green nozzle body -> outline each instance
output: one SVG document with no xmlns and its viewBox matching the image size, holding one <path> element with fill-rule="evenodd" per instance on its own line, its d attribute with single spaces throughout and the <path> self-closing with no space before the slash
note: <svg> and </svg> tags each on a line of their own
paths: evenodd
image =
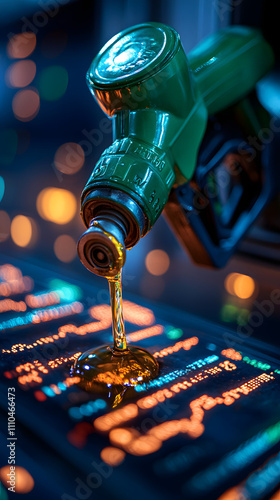
<svg viewBox="0 0 280 500">
<path fill-rule="evenodd" d="M 87 75 L 87 82 L 92 93 L 103 110 L 113 121 L 113 143 L 103 154 L 95 166 L 81 197 L 82 215 L 86 226 L 103 211 L 113 210 L 123 221 L 125 227 L 124 240 L 126 248 L 130 248 L 150 230 L 164 208 L 173 185 L 190 179 L 194 173 L 198 149 L 204 134 L 209 113 L 215 113 L 239 100 L 249 92 L 273 64 L 273 55 L 270 47 L 257 30 L 238 26 L 225 29 L 210 36 L 191 52 L 187 58 L 181 44 L 179 35 L 174 29 L 158 23 L 146 23 L 123 31 L 111 39 L 101 50 L 92 62 Z"/>
</svg>

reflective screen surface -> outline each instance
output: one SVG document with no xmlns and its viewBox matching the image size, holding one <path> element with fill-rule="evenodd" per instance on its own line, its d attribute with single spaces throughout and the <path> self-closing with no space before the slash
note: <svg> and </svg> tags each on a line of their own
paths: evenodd
<svg viewBox="0 0 280 500">
<path fill-rule="evenodd" d="M 10 444 L 16 437 L 17 465 L 32 477 L 34 482 L 27 498 L 80 498 L 81 491 L 93 492 L 96 498 L 130 498 L 132 493 L 135 498 L 184 498 L 197 499 L 238 498 L 240 491 L 247 492 L 249 498 L 264 498 L 276 490 L 279 478 L 275 473 L 279 465 L 280 437 L 280 365 L 276 347 L 272 352 L 267 344 L 253 340 L 235 344 L 233 332 L 185 313 L 163 306 L 158 307 L 125 297 L 124 313 L 129 343 L 148 349 L 161 364 L 158 377 L 132 391 L 117 408 L 112 409 L 112 401 L 96 394 L 86 392 L 78 387 L 78 376 L 70 377 L 70 367 L 81 352 L 112 342 L 110 305 L 102 301 L 98 289 L 57 274 L 51 270 L 29 264 L 5 261 L 0 266 L 1 402 L 1 429 L 6 429 L 7 393 L 14 387 L 16 404 L 15 413 L 16 418 L 15 429 L 11 424 L 3 438 Z M 5 464 L 7 451 L 5 445 L 1 450 L 1 460 Z M 3 484 L 7 479 L 4 466 L 0 471 Z"/>
</svg>

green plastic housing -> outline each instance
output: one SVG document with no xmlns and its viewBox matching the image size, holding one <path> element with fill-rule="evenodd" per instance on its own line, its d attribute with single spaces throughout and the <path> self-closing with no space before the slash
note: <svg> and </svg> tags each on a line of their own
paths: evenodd
<svg viewBox="0 0 280 500">
<path fill-rule="evenodd" d="M 125 30 L 114 37 L 103 47 L 92 62 L 87 75 L 87 82 L 92 93 L 103 110 L 113 121 L 113 143 L 102 155 L 94 168 L 91 176 L 82 194 L 82 212 L 85 224 L 89 226 L 91 215 L 90 204 L 94 198 L 96 190 L 104 187 L 123 191 L 141 207 L 145 217 L 145 223 L 141 237 L 151 228 L 164 208 L 173 185 L 191 179 L 195 170 L 198 150 L 206 128 L 208 114 L 216 113 L 238 101 L 255 87 L 256 83 L 273 65 L 272 50 L 259 31 L 247 27 L 233 26 L 213 34 L 192 50 L 187 59 L 178 34 L 173 28 L 157 23 L 146 23 Z"/>
</svg>

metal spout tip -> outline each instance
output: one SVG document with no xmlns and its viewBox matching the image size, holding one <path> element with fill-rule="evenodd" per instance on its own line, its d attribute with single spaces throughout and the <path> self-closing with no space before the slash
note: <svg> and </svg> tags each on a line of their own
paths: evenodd
<svg viewBox="0 0 280 500">
<path fill-rule="evenodd" d="M 87 269 L 97 275 L 109 278 L 117 275 L 124 265 L 126 257 L 126 251 L 125 242 L 126 234 L 125 227 L 122 222 L 118 217 L 112 217 L 110 214 L 105 216 L 100 216 L 91 221 L 90 226 L 79 239 L 77 247 L 80 260 Z"/>
</svg>

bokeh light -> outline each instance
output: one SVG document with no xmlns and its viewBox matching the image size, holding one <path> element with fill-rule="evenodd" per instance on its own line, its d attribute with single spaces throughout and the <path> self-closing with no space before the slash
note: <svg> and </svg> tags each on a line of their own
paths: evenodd
<svg viewBox="0 0 280 500">
<path fill-rule="evenodd" d="M 68 73 L 65 67 L 59 66 L 49 66 L 41 71 L 39 78 L 39 89 L 41 98 L 42 98 L 48 101 L 54 101 L 59 99 L 63 96 L 67 89 L 68 83 Z"/>
<path fill-rule="evenodd" d="M 34 220 L 29 217 L 22 215 L 16 215 L 12 221 L 11 226 L 11 237 L 13 241 L 17 246 L 24 247 L 30 246 L 30 244 L 35 242 L 36 236 L 36 225 Z"/>
<path fill-rule="evenodd" d="M 34 481 L 30 473 L 24 468 L 20 466 L 15 466 L 15 493 L 25 494 L 31 492 L 34 487 Z M 3 484 L 7 489 L 11 486 L 8 482 L 10 480 L 10 466 L 8 465 L 0 468 L 0 477 Z"/>
<path fill-rule="evenodd" d="M 172 326 L 167 326 L 165 329 L 165 333 L 168 338 L 174 340 L 175 340 L 183 336 L 183 332 L 180 328 L 176 328 Z"/>
<path fill-rule="evenodd" d="M 30 60 L 24 60 L 15 62 L 8 67 L 5 77 L 6 83 L 9 86 L 17 88 L 21 87 L 25 87 L 30 84 L 33 80 L 36 74 L 36 65 L 34 61 Z"/>
<path fill-rule="evenodd" d="M 107 447 L 102 450 L 100 455 L 102 460 L 109 465 L 113 467 L 116 466 L 120 465 L 123 461 L 126 455 L 126 453 L 122 450 L 121 449 L 109 446 L 110 447 Z"/>
<path fill-rule="evenodd" d="M 126 450 L 130 453 L 136 456 L 141 456 L 149 454 L 151 454 L 157 451 L 161 448 L 162 444 L 161 440 L 160 440 L 155 437 L 151 435 L 142 435 L 137 439 L 133 440 L 127 445 Z M 176 425 L 174 422 L 174 426 Z"/>
<path fill-rule="evenodd" d="M 3 177 L 0 176 L 0 203 L 4 195 L 5 189 L 5 183 Z"/>
<path fill-rule="evenodd" d="M 140 435 L 139 431 L 135 429 L 131 428 L 115 428 L 110 431 L 109 435 L 110 441 L 111 443 L 116 445 L 117 446 L 125 446 L 130 443 L 133 439 L 138 438 Z"/>
<path fill-rule="evenodd" d="M 47 397 L 42 391 L 38 390 L 39 391 L 34 391 L 34 395 L 37 400 L 41 402 L 47 400 Z"/>
<path fill-rule="evenodd" d="M 251 297 L 253 294 L 255 290 L 255 284 L 253 279 L 249 276 L 243 275 L 239 275 L 235 281 L 234 284 L 234 291 L 236 296 L 242 299 L 246 299 Z"/>
<path fill-rule="evenodd" d="M 234 287 L 233 287 L 235 280 L 238 276 L 240 274 L 236 273 L 230 273 L 226 278 L 224 284 L 225 287 L 228 293 L 232 294 L 230 295 L 235 295 L 234 291 Z"/>
<path fill-rule="evenodd" d="M 225 287 L 229 294 L 236 296 L 241 299 L 246 299 L 250 298 L 254 294 L 256 286 L 254 280 L 249 276 L 238 273 L 231 273 L 226 277 L 225 282 Z"/>
<path fill-rule="evenodd" d="M 58 236 L 54 244 L 54 251 L 57 258 L 61 261 L 67 263 L 73 261 L 77 254 L 76 242 L 71 236 L 64 234 L 59 236 Z"/>
<path fill-rule="evenodd" d="M 65 31 L 55 30 L 46 34 L 42 42 L 41 49 L 43 56 L 50 59 L 54 58 L 61 54 L 65 49 L 67 45 L 68 35 Z"/>
<path fill-rule="evenodd" d="M 67 190 L 58 188 L 49 187 L 42 190 L 38 195 L 36 204 L 39 215 L 44 219 L 53 222 L 57 224 L 65 224 L 71 221 L 75 215 L 77 210 L 77 202 L 75 197 L 72 192 Z"/>
<path fill-rule="evenodd" d="M 37 91 L 33 89 L 25 89 L 17 92 L 14 97 L 12 102 L 12 106 L 15 117 L 19 120 L 24 122 L 31 121 L 38 114 L 40 106 L 40 100 L 39 95 Z"/>
<path fill-rule="evenodd" d="M 237 307 L 236 305 L 232 304 L 228 303 L 230 304 L 224 304 L 221 309 L 220 312 L 220 317 L 222 321 L 227 322 L 234 322 L 238 324 L 239 325 L 244 325 L 248 322 L 250 314 L 250 311 L 246 308 Z"/>
<path fill-rule="evenodd" d="M 162 275 L 166 273 L 168 269 L 170 264 L 170 260 L 168 255 L 165 251 L 157 249 L 149 252 L 146 257 L 145 262 L 146 267 L 150 274 L 157 276 L 158 276 Z"/>
<path fill-rule="evenodd" d="M 17 58 L 19 59 L 28 57 L 34 50 L 36 46 L 36 35 L 32 32 L 26 32 L 17 34 L 11 37 L 8 43 L 7 48 L 7 55 L 11 58 Z"/>
<path fill-rule="evenodd" d="M 70 142 L 71 143 L 66 143 L 61 145 L 56 152 L 54 160 L 55 165 L 56 169 L 65 174 L 72 175 L 79 171 L 82 167 L 84 163 L 85 159 L 84 150 L 79 144 Z"/>
<path fill-rule="evenodd" d="M 7 240 L 10 234 L 10 230 L 11 222 L 10 218 L 7 212 L 1 210 L 0 213 L 0 242 Z"/>
</svg>

